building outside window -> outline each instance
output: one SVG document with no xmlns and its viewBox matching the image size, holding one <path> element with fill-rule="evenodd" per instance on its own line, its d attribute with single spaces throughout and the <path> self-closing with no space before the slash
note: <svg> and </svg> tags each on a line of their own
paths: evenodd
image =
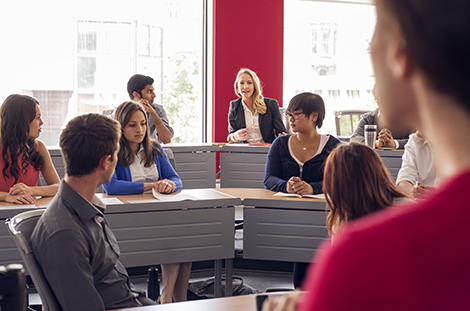
<svg viewBox="0 0 470 311">
<path fill-rule="evenodd" d="M 44 120 L 43 131 L 39 138 L 49 146 L 57 145 L 61 130 L 69 120 L 77 115 L 91 112 L 100 113 L 114 108 L 129 98 L 126 88 L 128 79 L 136 73 L 152 76 L 157 96 L 155 102 L 164 106 L 175 132 L 173 142 L 197 143 L 202 141 L 203 135 L 202 69 L 203 49 L 203 0 L 164 0 L 112 1 L 72 0 L 68 1 L 46 0 L 27 0 L 19 2 L 7 2 L 0 4 L 0 40 L 9 43 L 0 45 L 0 97 L 2 102 L 9 94 L 16 93 L 30 95 L 38 99 Z"/>
<path fill-rule="evenodd" d="M 372 91 L 375 80 L 370 59 L 370 44 L 376 20 L 375 6 L 369 0 L 335 1 L 303 0 L 290 0 L 284 2 L 284 95 L 283 102 L 288 103 L 293 96 L 303 91 L 313 92 L 321 95 L 325 102 L 326 108 L 326 117 L 321 132 L 336 135 L 336 117 L 340 111 L 349 110 L 373 110 L 377 106 L 372 95 Z"/>
</svg>

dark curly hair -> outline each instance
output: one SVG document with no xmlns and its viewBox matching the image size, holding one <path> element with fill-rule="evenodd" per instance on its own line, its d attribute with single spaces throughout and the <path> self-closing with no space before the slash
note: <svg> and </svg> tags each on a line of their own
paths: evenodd
<svg viewBox="0 0 470 311">
<path fill-rule="evenodd" d="M 39 105 L 38 101 L 30 96 L 14 94 L 7 97 L 1 106 L 0 117 L 0 138 L 2 150 L 2 159 L 4 163 L 4 167 L 2 173 L 5 180 L 11 176 L 15 179 L 16 184 L 18 181 L 21 169 L 22 174 L 26 174 L 31 163 L 35 170 L 40 170 L 44 164 L 44 159 L 39 153 L 35 139 L 28 137 L 30 124 L 36 117 L 36 105 Z M 21 155 L 21 163 L 18 163 L 18 159 Z"/>
</svg>

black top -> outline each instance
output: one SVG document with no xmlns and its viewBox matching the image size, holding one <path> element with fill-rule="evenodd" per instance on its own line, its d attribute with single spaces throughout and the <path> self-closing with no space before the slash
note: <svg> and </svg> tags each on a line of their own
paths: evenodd
<svg viewBox="0 0 470 311">
<path fill-rule="evenodd" d="M 279 133 L 288 132 L 287 131 L 282 121 L 277 100 L 268 98 L 264 98 L 267 109 L 265 114 L 259 114 L 259 124 L 261 135 L 265 143 L 272 143 Z M 245 115 L 241 97 L 230 102 L 230 107 L 228 117 L 229 122 L 228 127 L 229 135 L 241 129 L 246 128 Z"/>
</svg>

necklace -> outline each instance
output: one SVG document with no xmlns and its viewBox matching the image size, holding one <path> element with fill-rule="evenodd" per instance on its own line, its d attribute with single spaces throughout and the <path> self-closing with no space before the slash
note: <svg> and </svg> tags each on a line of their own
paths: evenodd
<svg viewBox="0 0 470 311">
<path fill-rule="evenodd" d="M 297 139 L 301 145 L 303 151 L 306 151 L 307 149 L 310 145 L 308 143 L 307 146 L 306 145 L 305 147 L 300 139 L 298 134 L 296 135 Z"/>
<path fill-rule="evenodd" d="M 303 146 L 303 145 L 298 135 L 296 135 L 297 139 L 301 145 L 302 146 L 302 150 L 305 151 L 306 151 L 308 146 Z"/>
</svg>

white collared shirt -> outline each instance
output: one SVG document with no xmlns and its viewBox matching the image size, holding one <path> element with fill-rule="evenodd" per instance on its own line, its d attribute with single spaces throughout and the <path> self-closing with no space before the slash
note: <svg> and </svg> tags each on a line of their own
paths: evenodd
<svg viewBox="0 0 470 311">
<path fill-rule="evenodd" d="M 434 156 L 428 141 L 415 133 L 410 135 L 410 138 L 405 146 L 405 150 L 402 157 L 402 165 L 398 173 L 396 184 L 402 181 L 408 181 L 414 185 L 419 182 L 428 186 L 435 186 L 437 181 L 437 172 L 434 163 Z"/>
<path fill-rule="evenodd" d="M 142 144 L 141 144 L 133 163 L 129 167 L 133 182 L 154 182 L 159 180 L 158 170 L 154 161 L 150 167 L 144 167 L 145 162 L 144 151 Z"/>
<path fill-rule="evenodd" d="M 244 109 L 245 119 L 246 128 L 248 129 L 250 134 L 250 138 L 247 141 L 250 143 L 260 143 L 264 142 L 264 141 L 261 134 L 259 124 L 259 113 L 258 113 L 255 108 L 255 112 L 253 114 L 247 106 L 242 99 L 242 104 Z"/>
</svg>

